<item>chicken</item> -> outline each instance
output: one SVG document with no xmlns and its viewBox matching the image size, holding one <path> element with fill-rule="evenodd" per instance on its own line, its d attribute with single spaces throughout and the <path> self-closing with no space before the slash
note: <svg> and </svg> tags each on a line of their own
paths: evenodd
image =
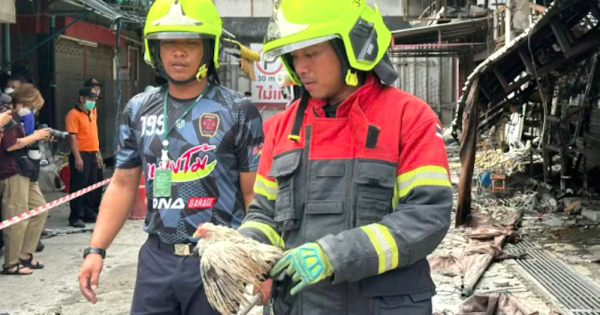
<svg viewBox="0 0 600 315">
<path fill-rule="evenodd" d="M 284 255 L 280 248 L 260 243 L 252 239 L 244 237 L 236 231 L 227 227 L 219 226 L 209 223 L 205 223 L 200 226 L 193 236 L 201 238 L 196 247 L 198 253 L 202 258 L 200 264 L 200 270 L 208 301 L 219 312 L 224 315 L 235 314 L 239 312 L 240 308 L 248 306 L 250 303 L 247 298 L 246 284 L 259 285 L 264 279 L 264 275 L 268 274 L 273 264 Z"/>
</svg>

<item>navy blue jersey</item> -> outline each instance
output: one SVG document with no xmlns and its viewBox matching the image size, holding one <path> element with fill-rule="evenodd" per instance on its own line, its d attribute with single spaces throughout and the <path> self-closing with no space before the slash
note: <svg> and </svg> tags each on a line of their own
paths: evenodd
<svg viewBox="0 0 600 315">
<path fill-rule="evenodd" d="M 166 87 L 139 94 L 130 100 L 124 110 L 119 131 L 119 145 L 116 161 L 116 168 L 127 169 L 142 166 L 145 178 L 148 207 L 144 230 L 149 233 L 159 235 L 163 242 L 174 244 L 195 241 L 192 236 L 199 224 L 206 222 L 237 228 L 245 216 L 243 196 L 240 189 L 239 172 L 256 172 L 264 138 L 260 114 L 254 105 L 239 94 L 222 86 L 209 85 L 205 94 L 195 106 L 185 114 L 197 99 L 181 100 L 168 97 L 167 119 L 168 139 L 169 167 L 172 171 L 172 198 L 153 198 L 153 187 L 155 171 L 160 161 L 165 123 L 163 108 Z"/>
</svg>

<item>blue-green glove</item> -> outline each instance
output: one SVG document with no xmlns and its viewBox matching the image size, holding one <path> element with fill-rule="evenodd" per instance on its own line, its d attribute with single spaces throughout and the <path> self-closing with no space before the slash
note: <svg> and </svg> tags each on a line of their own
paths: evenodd
<svg viewBox="0 0 600 315">
<path fill-rule="evenodd" d="M 295 282 L 301 281 L 291 290 L 291 294 L 294 295 L 309 285 L 315 284 L 333 274 L 334 270 L 327 256 L 320 246 L 316 243 L 307 243 L 286 253 L 284 257 L 278 261 L 271 271 L 271 276 L 275 277 L 287 268 L 287 275 L 292 276 L 292 280 Z"/>
</svg>

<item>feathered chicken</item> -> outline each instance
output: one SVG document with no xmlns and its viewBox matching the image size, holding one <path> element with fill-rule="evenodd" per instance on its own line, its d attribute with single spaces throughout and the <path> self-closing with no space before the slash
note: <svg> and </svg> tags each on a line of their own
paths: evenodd
<svg viewBox="0 0 600 315">
<path fill-rule="evenodd" d="M 194 236 L 202 238 L 197 245 L 198 254 L 202 257 L 200 265 L 200 270 L 208 301 L 216 310 L 225 315 L 237 314 L 241 308 L 246 307 L 253 303 L 247 300 L 246 284 L 259 285 L 264 279 L 264 275 L 268 274 L 273 264 L 284 255 L 280 248 L 263 244 L 241 235 L 237 231 L 223 226 L 219 226 L 209 223 L 200 225 Z"/>
</svg>

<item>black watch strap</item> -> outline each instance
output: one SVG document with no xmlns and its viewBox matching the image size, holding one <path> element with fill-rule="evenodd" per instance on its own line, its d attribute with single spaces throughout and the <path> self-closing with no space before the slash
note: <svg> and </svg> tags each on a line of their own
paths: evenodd
<svg viewBox="0 0 600 315">
<path fill-rule="evenodd" d="M 106 255 L 106 251 L 105 250 L 101 248 L 91 247 L 87 247 L 84 249 L 83 256 L 84 260 L 87 256 L 88 255 L 92 253 L 101 255 L 102 259 L 104 259 Z"/>
</svg>

